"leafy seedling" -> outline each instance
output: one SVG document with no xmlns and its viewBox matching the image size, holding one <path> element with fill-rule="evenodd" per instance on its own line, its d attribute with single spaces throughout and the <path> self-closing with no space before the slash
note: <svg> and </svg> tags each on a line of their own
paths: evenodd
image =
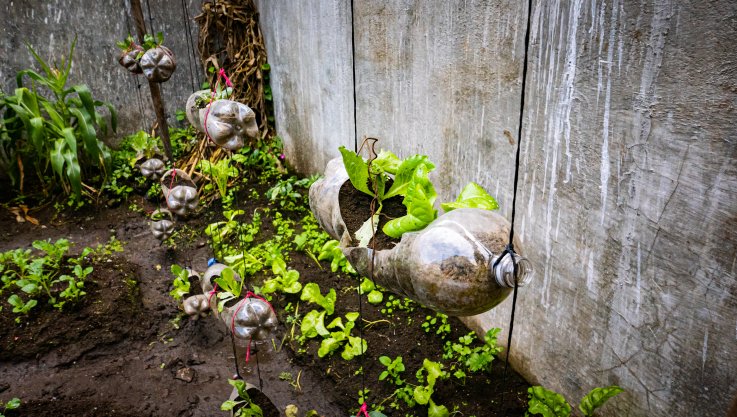
<svg viewBox="0 0 737 417">
<path fill-rule="evenodd" d="M 359 337 L 350 336 L 351 331 L 355 325 L 355 321 L 359 318 L 359 313 L 355 312 L 350 312 L 345 315 L 346 321 L 345 326 L 339 316 L 326 326 L 327 329 L 338 329 L 330 333 L 330 336 L 323 339 L 318 350 L 318 356 L 323 357 L 333 352 L 343 345 L 343 351 L 340 356 L 346 360 L 350 360 L 364 353 L 367 348 L 367 344 L 365 340 Z"/>
<path fill-rule="evenodd" d="M 572 409 L 563 396 L 553 391 L 540 386 L 528 387 L 528 412 L 531 415 L 541 415 L 545 417 L 570 417 Z M 611 398 L 624 391 L 623 389 L 615 385 L 606 387 L 598 387 L 591 390 L 580 402 L 579 408 L 585 417 L 593 416 L 594 411 L 605 404 Z"/>
<path fill-rule="evenodd" d="M 333 315 L 335 303 L 337 297 L 335 289 L 331 288 L 327 294 L 323 296 L 320 291 L 319 285 L 315 283 L 308 283 L 303 287 L 300 299 L 303 301 L 307 301 L 318 305 L 324 308 L 328 316 L 329 315 Z"/>
<path fill-rule="evenodd" d="M 479 185 L 477 183 L 471 182 L 465 186 L 455 202 L 441 204 L 441 208 L 446 212 L 461 208 L 478 208 L 488 210 L 495 210 L 499 208 L 497 201 L 490 195 Z"/>
<path fill-rule="evenodd" d="M 286 262 L 280 258 L 272 261 L 272 271 L 276 277 L 264 282 L 261 291 L 264 294 L 270 294 L 278 291 L 291 294 L 299 293 L 302 289 L 302 285 L 299 281 L 300 276 L 298 271 L 291 269 L 287 269 Z"/>
<path fill-rule="evenodd" d="M 179 265 L 173 264 L 171 267 L 171 271 L 174 276 L 173 285 L 173 289 L 169 292 L 170 296 L 177 300 L 181 300 L 184 295 L 188 294 L 190 290 L 189 271 L 185 268 L 180 267 Z"/>
<path fill-rule="evenodd" d="M 263 411 L 259 406 L 252 402 L 246 390 L 246 382 L 242 380 L 228 380 L 229 384 L 236 388 L 239 396 L 234 400 L 226 400 L 221 406 L 221 410 L 226 411 L 234 411 L 234 417 L 263 417 Z"/>
</svg>

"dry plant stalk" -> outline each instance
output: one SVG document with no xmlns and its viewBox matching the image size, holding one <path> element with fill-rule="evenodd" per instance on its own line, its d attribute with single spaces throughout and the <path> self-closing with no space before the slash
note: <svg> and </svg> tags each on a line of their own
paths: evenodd
<svg viewBox="0 0 737 417">
<path fill-rule="evenodd" d="M 194 18 L 200 29 L 198 43 L 198 49 L 203 68 L 213 67 L 217 70 L 206 75 L 211 86 L 215 85 L 219 68 L 223 68 L 234 85 L 234 94 L 232 99 L 246 104 L 255 112 L 261 138 L 269 141 L 276 133 L 268 117 L 272 108 L 264 97 L 265 85 L 263 66 L 268 63 L 263 37 L 259 27 L 258 14 L 252 0 L 215 0 L 202 3 L 202 13 Z M 197 164 L 202 160 L 208 160 L 213 164 L 226 157 L 230 156 L 230 152 L 214 146 L 203 134 L 198 134 L 202 140 L 175 164 L 198 182 L 212 180 L 207 173 L 196 171 Z M 206 195 L 200 195 L 202 201 L 209 201 L 217 197 L 217 192 L 214 190 Z"/>
<path fill-rule="evenodd" d="M 262 66 L 267 64 L 267 56 L 263 38 L 258 21 L 258 13 L 252 0 L 215 0 L 211 2 L 204 2 L 202 8 L 202 13 L 194 18 L 200 28 L 198 47 L 205 68 L 211 66 L 224 69 L 235 86 L 233 99 L 249 106 L 255 112 L 262 138 L 271 138 L 275 133 L 268 119 L 271 104 L 264 99 L 264 76 Z M 215 83 L 217 76 L 216 72 L 208 74 L 211 85 Z"/>
</svg>

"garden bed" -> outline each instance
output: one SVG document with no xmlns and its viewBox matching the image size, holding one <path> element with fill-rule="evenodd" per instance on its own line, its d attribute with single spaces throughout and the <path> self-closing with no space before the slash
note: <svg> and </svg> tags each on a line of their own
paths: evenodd
<svg viewBox="0 0 737 417">
<path fill-rule="evenodd" d="M 224 325 L 210 316 L 194 322 L 183 316 L 177 302 L 168 295 L 172 283 L 171 264 L 190 266 L 202 273 L 212 253 L 210 240 L 201 232 L 209 224 L 223 219 L 218 201 L 193 218 L 179 223 L 173 246 L 162 245 L 149 234 L 146 214 L 156 206 L 136 195 L 116 209 L 87 210 L 62 217 L 49 208 L 34 214 L 44 227 L 18 222 L 6 211 L 0 218 L 0 251 L 29 245 L 32 240 L 66 237 L 77 245 L 72 251 L 108 241 L 111 234 L 124 243 L 124 252 L 95 261 L 85 301 L 61 313 L 44 307 L 16 324 L 10 307 L 4 303 L 0 318 L 3 330 L 0 363 L 4 370 L 0 384 L 0 398 L 20 397 L 23 406 L 7 415 L 150 416 L 201 416 L 228 415 L 218 409 L 231 391 L 227 381 L 234 374 L 232 347 Z M 303 343 L 292 337 L 291 321 L 297 302 L 302 316 L 313 307 L 295 294 L 273 293 L 273 304 L 281 321 L 273 341 L 258 345 L 251 360 L 246 365 L 244 348 L 237 351 L 242 377 L 258 387 L 260 375 L 263 391 L 282 412 L 290 403 L 298 406 L 301 415 L 312 408 L 327 417 L 357 414 L 359 390 L 366 387 L 369 411 L 383 405 L 386 416 L 427 415 L 427 406 L 390 408 L 396 386 L 378 377 L 387 368 L 378 361 L 380 356 L 402 357 L 405 382 L 418 384 L 415 375 L 425 359 L 442 363 L 448 372 L 454 360 L 442 358 L 446 343 L 456 343 L 470 331 L 459 321 L 451 317 L 447 322 L 421 306 L 385 292 L 382 304 L 371 305 L 364 294 L 360 303 L 357 292 L 358 278 L 342 271 L 332 272 L 330 260 L 317 262 L 304 251 L 292 249 L 286 255 L 289 267 L 299 271 L 301 285 L 314 281 L 324 293 L 333 287 L 337 294 L 333 318 L 360 311 L 368 350 L 348 361 L 341 358 L 339 351 L 321 358 L 317 354 L 320 343 L 314 338 Z M 464 378 L 451 377 L 436 382 L 432 400 L 466 416 L 524 416 L 528 384 L 510 369 L 506 380 L 503 376 L 503 361 L 494 359 L 489 372 L 470 373 Z M 245 211 L 240 223 L 252 222 L 254 213 L 264 213 L 257 243 L 280 233 L 271 222 L 278 213 L 295 224 L 295 234 L 302 232 L 301 221 L 307 215 L 305 198 L 297 199 L 297 205 L 285 207 L 263 196 L 279 177 L 264 184 L 255 172 L 241 187 L 234 206 Z M 271 276 L 266 272 L 256 274 L 251 282 L 258 284 Z M 297 322 L 295 336 L 301 333 Z"/>
</svg>

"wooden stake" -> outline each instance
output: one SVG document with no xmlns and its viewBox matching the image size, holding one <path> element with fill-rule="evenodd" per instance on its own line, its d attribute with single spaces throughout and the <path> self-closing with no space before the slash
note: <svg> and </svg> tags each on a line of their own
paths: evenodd
<svg viewBox="0 0 737 417">
<path fill-rule="evenodd" d="M 170 162 L 173 163 L 173 158 L 167 124 L 163 101 L 161 97 L 161 92 L 159 83 L 153 82 L 149 80 L 148 83 L 154 109 L 156 114 L 159 134 L 163 143 L 165 153 Z M 130 0 L 131 4 L 131 10 L 135 23 L 137 33 L 139 40 L 139 44 L 143 45 L 146 32 L 145 23 L 140 0 Z"/>
</svg>

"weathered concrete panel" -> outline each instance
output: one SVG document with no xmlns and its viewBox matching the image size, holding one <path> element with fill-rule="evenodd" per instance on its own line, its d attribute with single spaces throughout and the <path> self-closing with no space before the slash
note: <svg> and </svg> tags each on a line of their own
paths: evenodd
<svg viewBox="0 0 737 417">
<path fill-rule="evenodd" d="M 737 192 L 737 47 L 737 3 L 727 0 L 707 2 L 664 0 L 553 0 L 534 2 L 517 230 L 538 273 L 534 285 L 521 290 L 513 351 L 514 365 L 532 380 L 559 391 L 575 403 L 592 387 L 616 383 L 628 390 L 600 411 L 601 416 L 721 416 L 737 387 Z M 513 147 L 503 131 L 516 132 L 525 18 L 524 1 L 430 3 L 425 1 L 355 1 L 358 136 L 375 136 L 401 156 L 424 152 L 441 165 L 435 174 L 442 200 L 452 199 L 466 181 L 475 180 L 498 196 L 504 214 L 510 216 Z M 339 144 L 352 145 L 352 102 L 349 0 L 320 4 L 313 2 L 263 2 L 261 21 L 273 69 L 278 127 L 291 149 L 312 154 L 287 155 L 308 172 L 320 172 Z M 469 320 L 472 325 L 508 327 L 510 299 L 495 310 Z M 328 12 L 339 9 L 338 18 Z"/>
<path fill-rule="evenodd" d="M 280 1 L 256 1 L 271 66 L 271 85 L 273 93 L 277 132 L 283 139 L 288 160 L 299 172 L 322 172 L 328 160 L 339 155 L 338 148 L 341 144 L 353 149 L 354 139 L 353 86 L 351 43 L 350 3 L 342 0 Z"/>
<path fill-rule="evenodd" d="M 737 385 L 737 283 L 735 279 L 737 198 L 737 133 L 735 45 L 737 4 L 726 1 L 711 2 L 641 1 L 539 1 L 533 15 L 531 70 L 522 198 L 523 217 L 520 228 L 538 271 L 536 284 L 521 291 L 513 353 L 515 365 L 534 380 L 565 393 L 566 397 L 576 402 L 593 386 L 616 383 L 628 390 L 604 409 L 601 416 L 662 416 L 723 415 Z M 476 322 L 507 328 L 510 302 L 501 308 L 483 315 Z"/>
<path fill-rule="evenodd" d="M 12 92 L 16 86 L 15 75 L 20 70 L 28 68 L 40 69 L 25 46 L 24 41 L 30 43 L 41 57 L 50 61 L 59 61 L 67 53 L 76 34 L 78 38 L 69 85 L 87 83 L 95 98 L 110 102 L 117 108 L 119 115 L 119 137 L 142 128 L 150 129 L 155 120 L 147 82 L 143 76 L 139 76 L 142 102 L 139 106 L 135 77 L 118 64 L 116 41 L 122 40 L 129 32 L 135 34 L 135 26 L 128 10 L 130 1 L 126 0 L 3 0 L 0 5 L 3 23 L 0 27 L 0 85 L 5 92 Z M 178 68 L 170 80 L 162 85 L 162 96 L 167 106 L 168 121 L 171 126 L 176 124 L 175 113 L 177 109 L 183 109 L 187 98 L 192 91 L 192 85 L 189 68 L 191 51 L 186 42 L 185 21 L 181 3 L 161 0 L 150 0 L 150 6 L 154 30 L 164 32 L 166 45 L 172 50 L 178 59 Z M 202 0 L 186 0 L 190 18 L 199 13 Z M 142 1 L 147 26 L 149 22 L 147 2 Z M 192 21 L 193 38 L 197 40 L 197 25 Z"/>
<path fill-rule="evenodd" d="M 358 112 L 358 136 L 373 136 L 380 139 L 379 146 L 401 155 L 426 154 L 439 166 L 430 177 L 437 183 L 442 201 L 454 200 L 464 185 L 471 181 L 479 182 L 501 198 L 500 204 L 508 215 L 511 201 L 501 188 L 511 191 L 515 148 L 504 134 L 505 129 L 516 135 L 518 119 L 520 78 L 524 46 L 524 2 L 430 2 L 413 0 L 391 2 L 373 1 L 355 2 L 355 20 Z"/>
</svg>

